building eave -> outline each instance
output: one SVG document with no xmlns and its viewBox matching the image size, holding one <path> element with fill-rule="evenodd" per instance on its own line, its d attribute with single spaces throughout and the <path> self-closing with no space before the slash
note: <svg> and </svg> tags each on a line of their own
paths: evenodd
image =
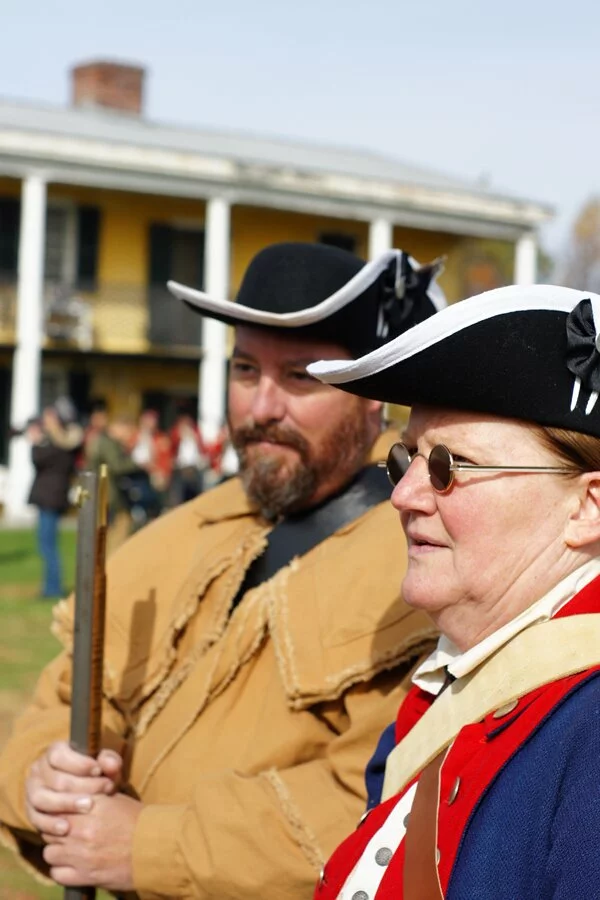
<svg viewBox="0 0 600 900">
<path fill-rule="evenodd" d="M 552 208 L 537 203 L 490 193 L 444 188 L 328 172 L 305 171 L 289 166 L 261 165 L 187 152 L 4 128 L 0 133 L 0 174 L 21 178 L 32 172 L 42 175 L 47 181 L 132 191 L 207 199 L 213 196 L 226 196 L 232 203 L 272 207 L 344 218 L 370 219 L 382 216 L 394 224 L 460 233 L 511 238 L 527 230 L 534 230 L 552 216 Z"/>
</svg>

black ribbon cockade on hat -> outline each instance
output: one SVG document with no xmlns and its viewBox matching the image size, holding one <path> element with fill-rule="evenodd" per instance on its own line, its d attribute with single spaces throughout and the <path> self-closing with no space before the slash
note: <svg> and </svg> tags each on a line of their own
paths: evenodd
<svg viewBox="0 0 600 900">
<path fill-rule="evenodd" d="M 441 259 L 415 269 L 412 266 L 407 253 L 401 252 L 398 260 L 392 261 L 382 276 L 381 298 L 379 312 L 378 336 L 387 340 L 397 336 L 403 332 L 410 326 L 418 323 L 431 314 L 432 303 L 423 304 L 432 281 L 443 268 L 443 263 Z"/>
<path fill-rule="evenodd" d="M 566 324 L 567 340 L 566 363 L 570 372 L 580 379 L 582 385 L 589 391 L 600 392 L 600 353 L 597 348 L 597 338 L 591 301 L 588 297 L 580 301 L 567 317 Z"/>
<path fill-rule="evenodd" d="M 407 292 L 407 279 L 408 269 L 413 276 L 414 274 L 406 256 L 403 252 L 399 259 L 391 262 L 382 276 L 381 293 L 378 333 L 380 337 L 388 339 L 397 335 L 404 331 L 413 315 L 414 301 L 409 290 Z"/>
</svg>

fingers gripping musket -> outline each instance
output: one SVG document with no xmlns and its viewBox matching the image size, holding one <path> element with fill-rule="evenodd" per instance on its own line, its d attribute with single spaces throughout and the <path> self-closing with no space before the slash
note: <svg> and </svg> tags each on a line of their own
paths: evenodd
<svg viewBox="0 0 600 900">
<path fill-rule="evenodd" d="M 107 519 L 107 467 L 102 465 L 98 473 L 86 472 L 81 476 L 77 503 L 79 507 L 76 572 L 74 637 L 70 742 L 74 749 L 87 755 L 96 756 L 100 750 L 101 735 L 102 685 L 104 644 L 106 584 L 105 566 Z M 92 900 L 96 893 L 93 887 L 65 888 L 64 900 Z"/>
</svg>

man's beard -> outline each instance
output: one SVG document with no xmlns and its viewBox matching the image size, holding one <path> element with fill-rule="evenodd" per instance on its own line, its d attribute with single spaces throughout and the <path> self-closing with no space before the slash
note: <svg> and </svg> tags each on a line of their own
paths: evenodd
<svg viewBox="0 0 600 900">
<path fill-rule="evenodd" d="M 276 425 L 256 426 L 242 426 L 235 430 L 230 427 L 231 439 L 240 459 L 240 476 L 249 500 L 258 507 L 264 517 L 271 520 L 309 508 L 312 498 L 321 484 L 334 476 L 339 489 L 346 485 L 362 467 L 372 443 L 366 417 L 360 409 L 354 409 L 317 447 L 313 447 L 302 435 L 292 429 Z M 297 451 L 298 459 L 290 465 L 287 454 L 285 459 L 270 457 L 252 457 L 247 448 L 250 442 L 266 441 L 291 447 Z"/>
</svg>

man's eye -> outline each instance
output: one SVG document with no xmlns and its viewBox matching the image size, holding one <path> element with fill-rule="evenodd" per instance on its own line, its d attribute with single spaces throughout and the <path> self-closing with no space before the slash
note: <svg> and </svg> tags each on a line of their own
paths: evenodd
<svg viewBox="0 0 600 900">
<path fill-rule="evenodd" d="M 249 363 L 244 362 L 240 361 L 232 361 L 231 366 L 231 373 L 239 375 L 248 375 L 253 374 L 256 370 L 254 366 Z"/>
<path fill-rule="evenodd" d="M 316 379 L 303 369 L 294 370 L 289 373 L 289 377 L 294 381 L 310 383 L 316 384 L 317 383 Z"/>
</svg>

